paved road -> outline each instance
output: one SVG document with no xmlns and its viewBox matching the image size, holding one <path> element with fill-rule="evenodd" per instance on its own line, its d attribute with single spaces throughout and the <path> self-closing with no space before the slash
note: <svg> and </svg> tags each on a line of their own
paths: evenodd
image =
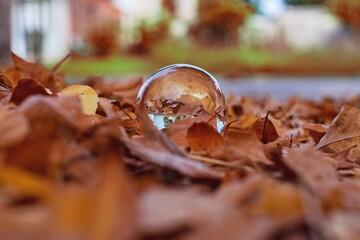
<svg viewBox="0 0 360 240">
<path fill-rule="evenodd" d="M 269 95 L 281 99 L 285 99 L 291 96 L 296 95 L 306 98 L 318 100 L 326 96 L 330 96 L 338 98 L 345 98 L 360 94 L 360 76 L 354 77 L 271 77 L 265 76 L 263 77 L 255 77 L 238 80 L 225 79 L 221 79 L 220 83 L 226 95 L 232 91 L 235 95 L 243 95 L 256 96 L 260 97 Z"/>
</svg>

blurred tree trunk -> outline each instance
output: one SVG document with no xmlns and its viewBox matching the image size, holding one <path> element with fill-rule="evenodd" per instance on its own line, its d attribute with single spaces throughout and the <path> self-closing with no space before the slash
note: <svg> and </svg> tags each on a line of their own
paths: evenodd
<svg viewBox="0 0 360 240">
<path fill-rule="evenodd" d="M 0 36 L 0 64 L 5 64 L 9 63 L 10 59 L 10 51 L 11 45 L 10 47 L 11 37 L 11 27 L 10 22 L 11 15 L 10 17 L 11 7 L 11 0 L 0 0 L 0 27 L 1 31 Z"/>
</svg>

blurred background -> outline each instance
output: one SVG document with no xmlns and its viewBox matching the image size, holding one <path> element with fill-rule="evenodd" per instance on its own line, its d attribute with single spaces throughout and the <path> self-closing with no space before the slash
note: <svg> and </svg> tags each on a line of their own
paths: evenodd
<svg viewBox="0 0 360 240">
<path fill-rule="evenodd" d="M 360 0 L 145 0 L 0 0 L 0 58 L 2 63 L 9 62 L 9 49 L 20 56 L 32 61 L 36 61 L 50 67 L 72 51 L 72 57 L 62 67 L 60 71 L 72 76 L 89 74 L 110 75 L 128 75 L 136 73 L 150 73 L 163 66 L 174 63 L 187 63 L 194 64 L 223 77 L 240 79 L 252 76 L 291 76 L 291 78 L 302 76 L 321 78 L 331 76 L 345 80 L 351 78 L 351 85 L 360 75 Z M 287 82 L 288 78 L 282 79 Z"/>
</svg>

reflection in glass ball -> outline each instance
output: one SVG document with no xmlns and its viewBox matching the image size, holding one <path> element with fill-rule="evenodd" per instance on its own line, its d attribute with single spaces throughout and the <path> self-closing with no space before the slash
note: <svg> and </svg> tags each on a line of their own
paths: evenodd
<svg viewBox="0 0 360 240">
<path fill-rule="evenodd" d="M 208 115 L 216 115 L 216 124 L 218 132 L 222 132 L 226 124 L 227 114 L 227 107 L 226 100 L 217 80 L 206 71 L 198 67 L 186 64 L 175 64 L 163 68 L 154 73 L 142 86 L 138 94 L 137 103 L 139 107 L 141 103 L 148 112 L 149 117 L 158 129 L 162 129 L 170 125 L 177 120 Z"/>
</svg>

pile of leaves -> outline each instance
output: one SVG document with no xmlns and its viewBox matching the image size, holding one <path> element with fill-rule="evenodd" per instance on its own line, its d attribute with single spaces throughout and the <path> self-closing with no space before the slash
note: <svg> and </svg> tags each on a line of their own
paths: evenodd
<svg viewBox="0 0 360 240">
<path fill-rule="evenodd" d="M 210 124 L 211 119 L 197 118 L 179 120 L 163 131 L 157 130 L 143 112 L 135 106 L 136 96 L 143 79 L 138 77 L 125 81 L 112 81 L 89 77 L 80 85 L 68 86 L 63 77 L 38 65 L 27 62 L 13 55 L 14 66 L 0 74 L 0 239 L 220 239 L 357 239 L 359 233 L 360 203 L 359 161 L 360 153 L 360 121 L 359 98 L 349 99 L 347 105 L 329 98 L 319 102 L 295 98 L 284 101 L 233 96 L 228 97 L 229 121 L 223 133 L 219 134 Z"/>
</svg>

